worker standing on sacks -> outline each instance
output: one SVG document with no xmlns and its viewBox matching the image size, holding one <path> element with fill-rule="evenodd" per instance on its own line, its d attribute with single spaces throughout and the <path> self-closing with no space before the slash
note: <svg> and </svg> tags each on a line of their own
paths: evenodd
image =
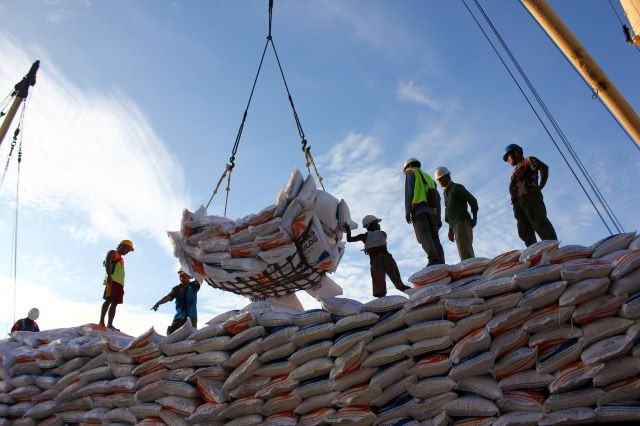
<svg viewBox="0 0 640 426">
<path fill-rule="evenodd" d="M 20 319 L 15 323 L 11 329 L 11 332 L 20 331 L 26 331 L 39 332 L 40 330 L 38 325 L 36 321 L 39 317 L 40 311 L 36 308 L 32 308 L 28 313 L 28 317 Z"/>
<path fill-rule="evenodd" d="M 421 170 L 421 162 L 412 157 L 405 162 L 403 171 L 405 175 L 405 216 L 407 223 L 412 223 L 418 241 L 428 256 L 428 266 L 445 263 L 444 252 L 439 237 L 438 231 L 442 225 L 441 218 L 440 196 L 437 190 L 435 182 L 428 174 Z"/>
<path fill-rule="evenodd" d="M 437 167 L 434 174 L 435 178 L 443 189 L 445 209 L 445 220 L 449 225 L 448 237 L 450 241 L 455 242 L 461 261 L 466 259 L 475 257 L 473 247 L 473 229 L 477 223 L 478 204 L 476 198 L 462 185 L 452 181 L 450 171 L 445 167 Z M 470 216 L 467 205 L 472 212 Z"/>
<path fill-rule="evenodd" d="M 401 291 L 405 291 L 410 288 L 403 283 L 399 271 L 398 267 L 394 259 L 387 249 L 387 234 L 379 228 L 380 219 L 372 215 L 368 215 L 363 218 L 362 223 L 367 232 L 351 237 L 351 230 L 349 226 L 344 226 L 348 242 L 362 241 L 365 245 L 364 252 L 370 257 L 373 297 L 385 297 L 387 292 L 385 275 L 388 275 L 396 288 Z"/>
<path fill-rule="evenodd" d="M 548 177 L 548 166 L 535 157 L 523 157 L 523 148 L 516 144 L 510 144 L 505 149 L 503 160 L 514 166 L 510 182 L 509 189 L 515 220 L 516 218 L 519 237 L 529 246 L 536 242 L 536 232 L 542 240 L 557 240 L 555 229 L 547 217 L 546 207 L 543 199 L 542 190 L 546 184 Z M 540 175 L 540 180 L 538 183 L 538 175 Z"/>
<path fill-rule="evenodd" d="M 172 323 L 167 329 L 167 336 L 175 331 L 185 324 L 188 319 L 191 319 L 192 327 L 197 328 L 197 294 L 201 286 L 201 281 L 195 280 L 189 275 L 185 269 L 182 268 L 178 271 L 180 283 L 172 288 L 171 292 L 158 301 L 151 309 L 155 311 L 163 304 L 175 299 L 175 306 L 176 312 Z"/>
<path fill-rule="evenodd" d="M 120 331 L 113 326 L 113 321 L 115 316 L 117 305 L 123 303 L 125 274 L 124 263 L 123 257 L 130 252 L 135 250 L 131 240 L 122 240 L 116 250 L 110 250 L 107 254 L 103 264 L 106 273 L 103 282 L 105 289 L 103 295 L 104 302 L 101 309 L 100 325 L 105 326 L 104 322 L 105 316 L 108 311 L 108 317 L 107 328 L 111 330 Z"/>
</svg>

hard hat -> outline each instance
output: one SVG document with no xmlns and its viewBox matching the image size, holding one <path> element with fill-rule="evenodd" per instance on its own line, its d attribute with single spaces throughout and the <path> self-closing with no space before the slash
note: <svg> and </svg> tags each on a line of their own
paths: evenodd
<svg viewBox="0 0 640 426">
<path fill-rule="evenodd" d="M 363 219 L 362 221 L 363 227 L 367 228 L 369 225 L 375 222 L 381 222 L 381 219 L 380 219 L 373 215 L 366 215 Z"/>
<path fill-rule="evenodd" d="M 522 147 L 517 144 L 509 144 L 505 149 L 505 151 L 503 157 L 503 161 L 507 162 L 508 154 L 515 150 L 518 150 L 523 151 Z"/>
<path fill-rule="evenodd" d="M 420 163 L 419 160 L 414 157 L 411 157 L 407 159 L 404 164 L 403 171 L 406 171 L 410 164 L 415 163 Z"/>
<path fill-rule="evenodd" d="M 436 180 L 437 180 L 444 176 L 449 175 L 450 175 L 450 171 L 445 167 L 437 167 L 434 174 Z"/>
<path fill-rule="evenodd" d="M 131 251 L 135 251 L 134 246 L 131 240 L 125 239 L 120 242 L 119 246 L 125 246 L 131 249 Z"/>
<path fill-rule="evenodd" d="M 34 321 L 38 319 L 39 317 L 39 309 L 35 308 L 33 308 L 29 310 L 27 317 L 32 320 Z"/>
</svg>

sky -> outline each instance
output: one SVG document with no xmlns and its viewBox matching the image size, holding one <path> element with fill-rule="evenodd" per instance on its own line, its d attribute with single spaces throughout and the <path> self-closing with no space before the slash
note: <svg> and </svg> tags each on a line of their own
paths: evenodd
<svg viewBox="0 0 640 426">
<path fill-rule="evenodd" d="M 129 334 L 138 334 L 152 326 L 163 333 L 175 310 L 170 302 L 154 312 L 149 309 L 177 283 L 177 266 L 166 231 L 178 230 L 182 210 L 206 203 L 231 153 L 267 34 L 267 1 L 6 0 L 0 3 L 0 91 L 3 98 L 37 58 L 42 65 L 29 97 L 22 131 L 23 155 L 20 178 L 16 293 L 11 272 L 17 176 L 15 154 L 0 194 L 0 333 L 34 306 L 40 308 L 41 329 L 73 326 L 98 321 L 102 293 L 103 257 L 124 238 L 133 239 L 136 249 L 126 259 L 125 303 L 118 308 L 115 325 Z M 328 192 L 346 201 L 357 223 L 368 213 L 379 216 L 404 280 L 425 265 L 426 258 L 404 218 L 402 165 L 408 157 L 417 157 L 430 175 L 438 165 L 450 168 L 454 181 L 464 184 L 478 199 L 480 207 L 474 242 L 476 256 L 489 257 L 524 246 L 518 238 L 507 190 L 511 168 L 501 160 L 505 145 L 515 142 L 550 166 L 550 178 L 544 192 L 548 213 L 563 244 L 590 244 L 608 234 L 552 143 L 461 1 L 275 0 L 272 33 L 302 125 Z M 638 229 L 640 153 L 519 2 L 493 1 L 480 1 L 628 232 Z M 294 120 L 273 55 L 268 51 L 244 128 L 231 181 L 228 216 L 237 219 L 272 203 L 295 166 L 307 173 Z M 637 112 L 640 108 L 640 53 L 625 42 L 617 19 L 607 0 L 549 2 Z M 344 288 L 344 296 L 366 301 L 372 297 L 369 265 L 360 243 L 353 243 L 331 278 Z M 248 299 L 205 286 L 199 291 L 199 324 L 220 313 L 246 306 Z M 446 240 L 446 224 L 440 232 L 448 264 L 459 262 L 454 244 Z M 214 200 L 208 213 L 223 215 L 224 190 Z M 11 137 L 0 146 L 0 167 L 6 162 Z M 302 291 L 299 298 L 308 309 L 319 303 Z M 389 294 L 398 294 L 388 282 Z"/>
</svg>

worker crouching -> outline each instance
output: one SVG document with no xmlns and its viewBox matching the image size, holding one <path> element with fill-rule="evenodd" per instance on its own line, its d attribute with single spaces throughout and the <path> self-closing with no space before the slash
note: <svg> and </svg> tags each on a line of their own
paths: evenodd
<svg viewBox="0 0 640 426">
<path fill-rule="evenodd" d="M 362 241 L 365 245 L 364 252 L 370 257 L 373 297 L 381 297 L 386 296 L 387 291 L 386 286 L 386 275 L 388 275 L 395 287 L 401 291 L 405 291 L 410 288 L 403 283 L 399 271 L 398 267 L 394 259 L 387 249 L 387 234 L 381 230 L 380 225 L 381 219 L 372 215 L 368 215 L 363 218 L 362 223 L 367 232 L 352 237 L 350 228 L 345 225 L 345 230 L 348 242 Z"/>
</svg>

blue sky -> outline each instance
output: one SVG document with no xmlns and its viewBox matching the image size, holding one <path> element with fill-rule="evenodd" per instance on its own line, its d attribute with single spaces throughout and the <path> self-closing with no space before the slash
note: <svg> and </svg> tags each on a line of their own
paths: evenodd
<svg viewBox="0 0 640 426">
<path fill-rule="evenodd" d="M 148 309 L 176 283 L 176 266 L 165 231 L 178 229 L 181 210 L 205 203 L 230 154 L 267 32 L 267 1 L 121 1 L 11 0 L 0 3 L 0 93 L 6 93 L 37 58 L 42 61 L 38 82 L 31 95 L 25 121 L 21 190 L 18 269 L 17 316 L 22 317 L 33 304 L 42 309 L 40 324 L 47 329 L 98 321 L 103 255 L 123 238 L 133 239 L 137 250 L 127 257 L 126 299 L 116 318 L 116 325 L 133 334 L 152 326 L 163 332 L 174 311 L 168 303 L 156 314 Z M 562 242 L 588 244 L 607 234 L 560 157 L 460 1 L 275 1 L 273 35 L 297 109 L 328 190 L 349 203 L 355 221 L 370 213 L 379 215 L 404 278 L 424 266 L 425 257 L 404 219 L 402 162 L 411 155 L 419 158 L 429 173 L 442 164 L 480 200 L 479 223 L 475 231 L 476 255 L 489 257 L 520 246 L 507 193 L 510 167 L 501 160 L 503 146 L 516 142 L 551 166 L 551 176 L 545 194 L 549 215 Z M 482 2 L 627 230 L 638 229 L 638 151 L 518 2 Z M 267 56 L 246 124 L 233 175 L 229 217 L 237 218 L 271 204 L 293 167 L 305 168 L 298 137 L 273 55 Z M 636 110 L 640 109 L 639 53 L 626 44 L 608 1 L 551 1 L 556 10 Z M 13 315 L 10 268 L 15 162 L 0 193 L 0 258 L 0 330 L 6 330 Z M 347 296 L 367 301 L 371 293 L 367 259 L 353 243 L 333 279 L 343 287 Z M 246 300 L 206 287 L 200 294 L 200 322 L 228 309 L 244 307 Z M 448 264 L 458 262 L 457 252 L 441 230 Z M 222 214 L 223 198 L 218 195 L 210 212 Z M 300 298 L 308 308 L 318 304 L 304 293 Z M 0 161 L 5 162 L 9 139 L 0 148 Z"/>
</svg>

